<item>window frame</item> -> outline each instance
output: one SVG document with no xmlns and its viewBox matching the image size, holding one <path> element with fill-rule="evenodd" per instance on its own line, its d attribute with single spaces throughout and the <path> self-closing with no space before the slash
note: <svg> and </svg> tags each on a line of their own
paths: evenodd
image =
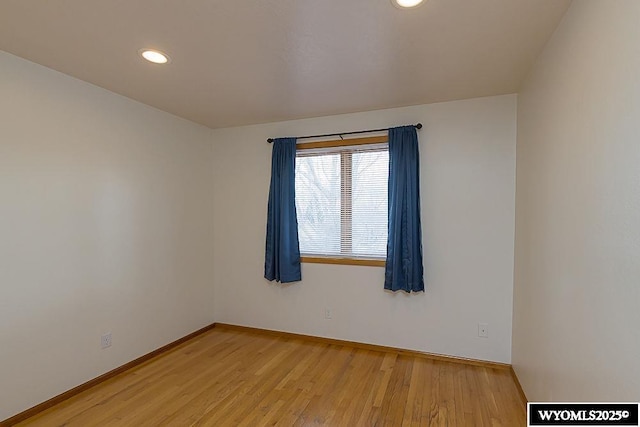
<svg viewBox="0 0 640 427">
<path fill-rule="evenodd" d="M 384 267 L 387 260 L 376 257 L 330 256 L 306 256 L 302 255 L 300 259 L 304 263 L 334 264 Z M 388 135 L 370 136 L 368 137 L 344 139 L 337 140 L 302 143 L 297 144 L 296 151 L 311 149 L 364 145 L 377 144 L 388 144 Z M 349 152 L 345 152 L 341 154 L 341 181 L 346 175 L 351 180 L 351 168 L 346 166 L 346 160 L 353 155 Z M 341 208 L 341 224 L 343 225 L 351 223 L 351 218 L 342 216 L 346 213 Z M 341 239 L 341 251 L 346 240 L 349 244 L 349 239 L 344 239 L 344 234 Z M 341 227 L 341 232 L 346 233 L 345 227 Z M 341 193 L 342 200 L 345 202 L 345 195 Z M 347 213 L 352 213 L 350 208 Z M 347 204 L 351 204 L 350 198 Z"/>
</svg>

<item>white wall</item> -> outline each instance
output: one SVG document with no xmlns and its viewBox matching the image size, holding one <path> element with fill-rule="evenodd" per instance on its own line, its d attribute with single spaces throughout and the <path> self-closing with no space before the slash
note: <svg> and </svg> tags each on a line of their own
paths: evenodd
<svg viewBox="0 0 640 427">
<path fill-rule="evenodd" d="M 528 397 L 533 400 L 640 401 L 640 155 L 640 4 L 637 0 L 615 1 L 574 1 L 528 78 L 518 98 L 517 215 L 513 345 L 513 365 Z"/>
<path fill-rule="evenodd" d="M 215 245 L 216 321 L 237 324 L 503 362 L 510 362 L 513 267 L 515 173 L 516 95 L 509 95 L 445 103 L 226 129 L 214 131 L 215 171 Z M 420 131 L 422 214 L 426 292 L 410 295 L 383 291 L 384 268 L 370 267 L 303 264 L 303 282 L 285 285 L 267 282 L 263 277 L 266 213 L 269 186 L 271 145 L 265 143 L 268 137 L 309 134 L 390 126 L 420 122 L 426 126 Z M 478 337 L 477 322 L 489 323 L 489 339 Z M 324 307 L 333 308 L 332 320 L 324 320 Z"/>
<path fill-rule="evenodd" d="M 0 52 L 0 421 L 10 416 L 213 322 L 212 296 L 213 213 L 210 130 L 13 56 Z M 101 351 L 100 334 L 109 331 L 113 334 L 113 347 Z"/>
</svg>

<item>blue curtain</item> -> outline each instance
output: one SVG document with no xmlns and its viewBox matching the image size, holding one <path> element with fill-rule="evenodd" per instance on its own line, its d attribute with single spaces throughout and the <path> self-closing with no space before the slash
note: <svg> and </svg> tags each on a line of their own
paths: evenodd
<svg viewBox="0 0 640 427">
<path fill-rule="evenodd" d="M 424 291 L 421 222 L 420 218 L 419 165 L 419 152 L 417 134 L 415 126 L 406 126 L 389 129 L 389 136 L 388 224 L 388 238 L 384 288 L 389 290 L 411 292 Z"/>
<path fill-rule="evenodd" d="M 295 174 L 296 138 L 278 138 L 273 142 L 271 179 L 269 195 L 266 240 L 265 263 L 265 278 L 271 281 L 275 280 L 284 283 L 297 281 L 301 280 L 300 256 L 298 234 L 298 227 L 295 200 Z"/>
</svg>

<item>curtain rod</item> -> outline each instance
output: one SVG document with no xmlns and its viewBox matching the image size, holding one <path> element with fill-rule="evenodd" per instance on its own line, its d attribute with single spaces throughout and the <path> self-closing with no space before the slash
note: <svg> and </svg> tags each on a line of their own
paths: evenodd
<svg viewBox="0 0 640 427">
<path fill-rule="evenodd" d="M 312 135 L 296 137 L 296 139 L 302 139 L 319 138 L 335 136 L 338 136 L 358 134 L 378 132 L 387 131 L 392 128 L 382 128 L 380 129 L 376 129 L 356 131 L 335 133 L 326 134 L 318 135 Z M 422 129 L 422 123 L 417 123 L 416 125 L 411 125 L 418 129 Z M 274 138 L 268 138 L 266 142 L 271 143 L 276 139 Z"/>
</svg>

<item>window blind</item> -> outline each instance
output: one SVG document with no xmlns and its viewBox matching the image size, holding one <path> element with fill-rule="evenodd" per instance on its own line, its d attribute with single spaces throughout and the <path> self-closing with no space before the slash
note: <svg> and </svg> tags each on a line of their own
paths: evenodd
<svg viewBox="0 0 640 427">
<path fill-rule="evenodd" d="M 319 149 L 299 150 L 296 156 L 296 204 L 301 255 L 318 256 L 384 259 L 386 255 L 388 210 L 387 203 L 388 169 L 389 161 L 387 144 L 372 144 L 368 145 L 346 146 Z"/>
</svg>

